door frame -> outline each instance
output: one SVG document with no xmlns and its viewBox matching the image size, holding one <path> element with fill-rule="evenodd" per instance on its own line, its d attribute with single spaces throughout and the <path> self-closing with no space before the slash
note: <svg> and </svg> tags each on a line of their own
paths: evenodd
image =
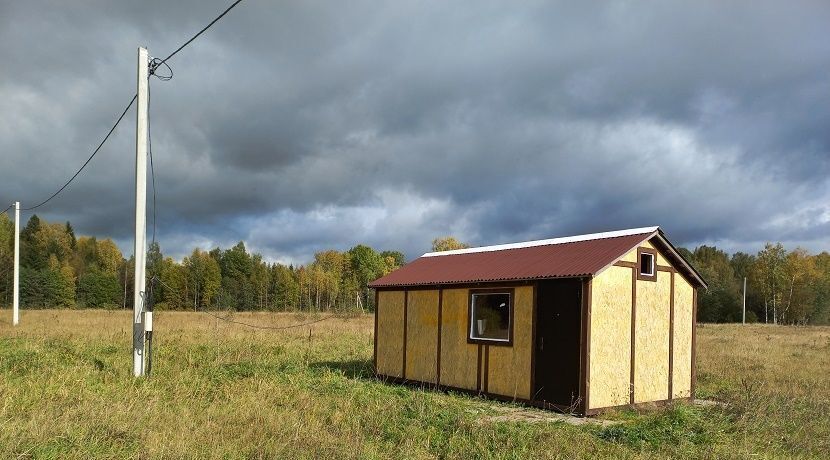
<svg viewBox="0 0 830 460">
<path fill-rule="evenodd" d="M 531 364 L 531 402 L 546 408 L 564 412 L 575 411 L 579 414 L 585 415 L 589 407 L 588 397 L 589 391 L 588 371 L 590 364 L 589 358 L 590 352 L 590 332 L 591 285 L 592 277 L 565 277 L 561 278 L 545 279 L 536 280 L 533 285 L 533 310 Z M 580 316 L 579 321 L 580 325 L 579 336 L 579 361 L 577 377 L 578 383 L 578 399 L 575 405 L 569 406 L 547 402 L 541 397 L 536 376 L 537 372 L 537 353 L 539 337 L 539 292 L 541 283 L 547 281 L 565 281 L 567 280 L 579 281 L 580 285 L 579 297 Z"/>
</svg>

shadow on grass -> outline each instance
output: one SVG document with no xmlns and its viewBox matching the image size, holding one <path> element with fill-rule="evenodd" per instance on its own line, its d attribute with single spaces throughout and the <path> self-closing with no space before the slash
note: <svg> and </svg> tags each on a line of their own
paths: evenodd
<svg viewBox="0 0 830 460">
<path fill-rule="evenodd" d="M 369 379 L 374 380 L 375 378 L 374 374 L 373 363 L 371 359 L 364 360 L 354 359 L 355 360 L 333 361 L 323 361 L 311 363 L 310 366 L 313 369 L 317 369 L 321 370 L 326 369 L 332 371 L 341 373 L 348 378 L 365 380 Z"/>
</svg>

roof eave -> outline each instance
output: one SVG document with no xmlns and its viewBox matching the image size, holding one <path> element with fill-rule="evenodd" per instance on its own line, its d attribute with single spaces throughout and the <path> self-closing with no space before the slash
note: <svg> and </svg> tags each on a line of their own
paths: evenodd
<svg viewBox="0 0 830 460">
<path fill-rule="evenodd" d="M 632 246 L 632 250 L 644 242 L 656 237 L 663 247 L 669 251 L 674 258 L 675 262 L 682 266 L 687 274 L 703 288 L 708 290 L 708 284 L 691 263 L 684 258 L 668 239 L 659 227 L 656 230 L 646 236 L 636 245 Z M 627 251 L 596 272 L 594 276 L 598 275 L 621 260 L 628 252 Z"/>
<path fill-rule="evenodd" d="M 473 280 L 451 281 L 430 282 L 418 283 L 392 284 L 383 284 L 379 285 L 371 283 L 367 287 L 375 289 L 398 288 L 404 288 L 432 286 L 448 286 L 461 285 L 484 284 L 515 283 L 560 279 L 589 278 L 595 276 L 590 273 L 585 273 L 583 274 L 573 274 L 558 276 L 551 276 L 524 278 L 510 278 L 491 280 Z"/>
<path fill-rule="evenodd" d="M 708 284 L 702 276 L 689 261 L 685 259 L 669 240 L 661 229 L 658 229 L 657 234 L 658 240 L 663 244 L 665 248 L 669 250 L 676 259 L 686 270 L 689 275 L 700 284 L 698 286 L 708 290 Z"/>
</svg>

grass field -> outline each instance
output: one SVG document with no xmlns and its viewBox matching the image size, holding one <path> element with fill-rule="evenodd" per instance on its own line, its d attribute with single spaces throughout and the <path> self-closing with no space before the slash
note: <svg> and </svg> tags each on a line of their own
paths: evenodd
<svg viewBox="0 0 830 460">
<path fill-rule="evenodd" d="M 122 311 L 22 311 L 22 325 L 12 328 L 8 309 L 0 320 L 0 458 L 633 458 L 830 458 L 830 328 L 799 328 L 766 326 L 706 325 L 698 328 L 698 396 L 728 402 L 728 407 L 703 407 L 684 405 L 639 412 L 623 410 L 602 416 L 624 422 L 609 426 L 484 421 L 500 404 L 472 397 L 384 384 L 371 378 L 372 317 L 332 318 L 303 328 L 280 331 L 255 330 L 223 322 L 199 313 L 157 313 L 155 321 L 157 348 L 152 379 L 134 380 L 131 376 L 130 314 Z M 315 319 L 301 314 L 235 314 L 234 319 L 262 325 L 286 325 Z"/>
</svg>

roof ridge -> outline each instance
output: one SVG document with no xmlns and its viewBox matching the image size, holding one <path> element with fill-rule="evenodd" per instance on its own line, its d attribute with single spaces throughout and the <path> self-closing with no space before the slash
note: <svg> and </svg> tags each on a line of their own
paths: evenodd
<svg viewBox="0 0 830 460">
<path fill-rule="evenodd" d="M 585 241 L 591 241 L 636 235 L 653 233 L 659 230 L 658 226 L 646 227 L 613 231 L 570 236 L 539 240 L 485 246 L 445 251 L 429 252 L 422 255 L 421 257 L 437 257 L 441 256 L 500 251 L 514 249 L 544 246 L 564 244 Z"/>
</svg>

